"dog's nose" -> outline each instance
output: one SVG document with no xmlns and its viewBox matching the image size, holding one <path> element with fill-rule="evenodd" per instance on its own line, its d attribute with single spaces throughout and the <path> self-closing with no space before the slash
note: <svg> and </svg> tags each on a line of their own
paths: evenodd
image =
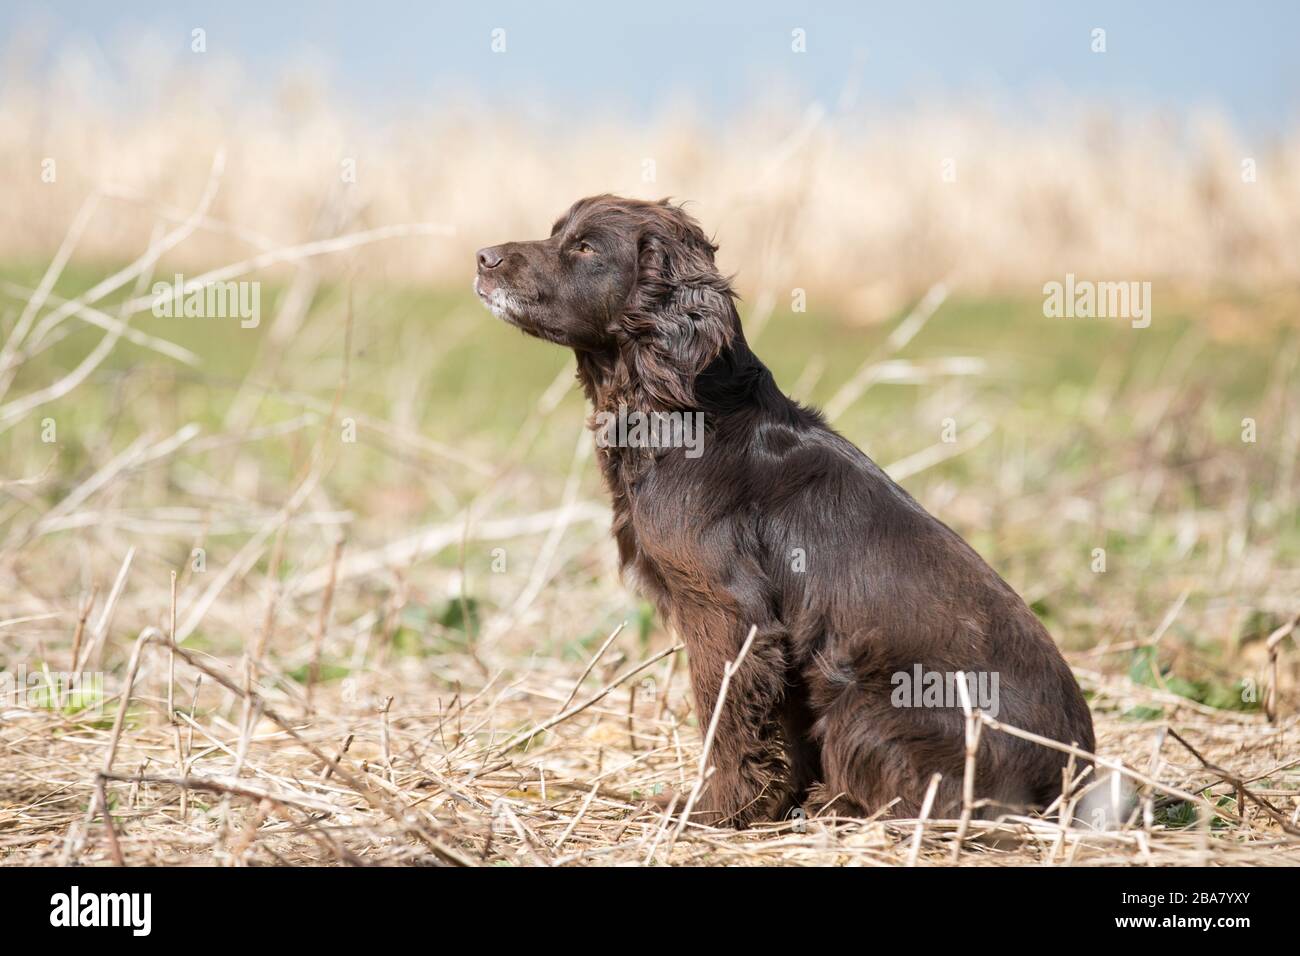
<svg viewBox="0 0 1300 956">
<path fill-rule="evenodd" d="M 478 250 L 477 255 L 478 267 L 480 271 L 484 271 L 493 269 L 500 265 L 503 259 L 497 247 L 488 247 Z"/>
</svg>

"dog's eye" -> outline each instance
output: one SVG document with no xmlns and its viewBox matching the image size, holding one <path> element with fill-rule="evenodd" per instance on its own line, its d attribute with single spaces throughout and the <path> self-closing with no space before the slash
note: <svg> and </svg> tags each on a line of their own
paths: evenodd
<svg viewBox="0 0 1300 956">
<path fill-rule="evenodd" d="M 595 249 L 587 242 L 581 241 L 575 247 L 576 251 L 582 254 L 591 254 L 595 252 Z"/>
</svg>

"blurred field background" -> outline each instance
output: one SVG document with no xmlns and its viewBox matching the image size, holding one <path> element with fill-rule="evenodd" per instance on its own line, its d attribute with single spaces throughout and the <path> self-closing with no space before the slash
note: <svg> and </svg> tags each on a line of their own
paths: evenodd
<svg viewBox="0 0 1300 956">
<path fill-rule="evenodd" d="M 878 110 L 850 71 L 837 95 L 810 100 L 780 89 L 721 119 L 681 103 L 644 119 L 602 115 L 580 128 L 459 96 L 370 120 L 325 77 L 289 68 L 268 85 L 221 56 L 195 67 L 183 45 L 61 50 L 45 68 L 37 35 L 9 37 L 0 111 L 0 672 L 49 672 L 36 703 L 0 703 L 0 863 L 421 863 L 553 865 L 596 863 L 1300 863 L 1300 665 L 1293 634 L 1300 611 L 1300 258 L 1300 127 L 1288 120 L 1261 136 L 1211 108 L 1132 110 L 1064 95 L 1027 123 L 972 101 Z M 951 822 L 817 820 L 726 835 L 676 823 L 657 797 L 691 789 L 702 735 L 673 638 L 619 579 L 571 356 L 495 322 L 469 290 L 476 247 L 543 234 L 574 198 L 601 191 L 689 200 L 741 290 L 747 334 L 788 392 L 829 409 L 835 425 L 973 544 L 1041 615 L 1069 658 L 1095 709 L 1101 753 L 1145 775 L 1137 818 L 1105 835 L 1018 819 L 1019 847 L 962 844 Z M 151 283 L 214 273 L 260 283 L 261 323 L 151 315 Z M 1092 280 L 1152 281 L 1153 321 L 1044 318 L 1042 286 L 1069 273 Z M 61 672 L 103 672 L 103 692 L 67 694 Z"/>
</svg>

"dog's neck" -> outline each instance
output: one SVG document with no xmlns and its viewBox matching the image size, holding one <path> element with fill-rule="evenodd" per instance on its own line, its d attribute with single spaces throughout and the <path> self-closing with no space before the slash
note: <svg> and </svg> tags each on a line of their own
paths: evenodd
<svg viewBox="0 0 1300 956">
<path fill-rule="evenodd" d="M 647 415 L 657 411 L 646 392 L 635 379 L 628 364 L 617 350 L 599 351 L 575 350 L 577 361 L 577 376 L 592 407 L 587 425 L 597 439 L 596 448 L 597 459 L 608 489 L 614 499 L 616 517 L 620 511 L 632 484 L 653 465 L 653 449 L 626 446 L 600 441 L 599 434 L 611 417 L 625 416 L 634 412 Z"/>
<path fill-rule="evenodd" d="M 770 373 L 749 347 L 738 323 L 716 356 L 687 384 L 692 400 L 688 406 L 668 405 L 654 397 L 656 391 L 638 377 L 636 363 L 628 360 L 629 347 L 613 347 L 603 350 L 575 349 L 578 379 L 595 412 L 617 412 L 620 407 L 641 413 L 699 411 L 716 415 L 730 413 L 749 403 L 758 402 L 765 398 L 762 386 L 771 381 Z"/>
<path fill-rule="evenodd" d="M 764 411 L 783 420 L 796 405 L 778 390 L 770 372 L 749 348 L 742 332 L 738 329 L 725 347 L 689 384 L 693 402 L 690 407 L 668 407 L 654 398 L 651 390 L 638 380 L 634 363 L 628 361 L 623 350 L 592 351 L 576 350 L 577 376 L 593 409 L 587 426 L 596 433 L 612 418 L 621 419 L 634 413 L 647 417 L 659 413 L 702 414 L 705 431 L 714 433 L 736 415 L 763 416 Z M 662 449 L 597 443 L 598 458 L 612 493 L 641 477 L 653 464 Z"/>
</svg>

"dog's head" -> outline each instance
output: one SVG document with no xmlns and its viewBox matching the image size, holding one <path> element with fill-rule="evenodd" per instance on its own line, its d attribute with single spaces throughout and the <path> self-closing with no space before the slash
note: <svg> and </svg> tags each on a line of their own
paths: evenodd
<svg viewBox="0 0 1300 956">
<path fill-rule="evenodd" d="M 549 239 L 489 246 L 478 251 L 475 291 L 494 314 L 530 334 L 583 352 L 617 354 L 658 405 L 690 406 L 692 380 L 725 348 L 738 326 L 731 287 L 714 266 L 714 246 L 691 216 L 666 201 L 648 202 L 603 195 L 580 200 L 554 224 Z"/>
</svg>

